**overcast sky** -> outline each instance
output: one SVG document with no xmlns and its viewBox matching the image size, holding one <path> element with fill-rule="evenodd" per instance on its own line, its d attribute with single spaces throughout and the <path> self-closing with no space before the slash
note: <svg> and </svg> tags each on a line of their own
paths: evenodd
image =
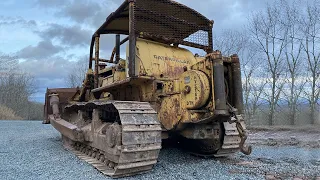
<svg viewBox="0 0 320 180">
<path fill-rule="evenodd" d="M 39 92 L 35 94 L 33 100 L 42 102 L 46 88 L 65 87 L 65 78 L 69 69 L 80 59 L 84 59 L 89 53 L 89 46 L 92 34 L 105 20 L 105 18 L 121 4 L 124 0 L 2 0 L 0 3 L 0 54 L 4 54 L 18 56 L 20 63 L 20 69 L 33 75 L 36 79 L 37 85 Z M 251 13 L 261 10 L 266 6 L 266 0 L 176 0 L 196 10 L 211 19 L 215 21 L 214 28 L 214 34 L 218 34 L 224 29 L 228 29 L 232 28 L 241 29 L 246 23 L 247 19 Z M 115 45 L 113 41 L 108 44 L 106 39 L 102 44 L 102 48 L 109 49 Z"/>
</svg>

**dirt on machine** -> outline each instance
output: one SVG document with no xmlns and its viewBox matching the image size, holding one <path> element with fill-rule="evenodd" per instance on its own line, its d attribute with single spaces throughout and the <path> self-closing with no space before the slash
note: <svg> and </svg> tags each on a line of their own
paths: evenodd
<svg viewBox="0 0 320 180">
<path fill-rule="evenodd" d="M 247 155 L 251 153 L 251 147 L 245 146 L 246 130 L 244 122 L 241 75 L 239 59 L 236 54 L 226 58 L 218 51 L 213 51 L 212 32 L 213 22 L 191 8 L 171 0 L 125 0 L 116 11 L 110 14 L 102 25 L 92 36 L 87 72 L 81 88 L 46 89 L 45 118 L 44 123 L 49 123 L 61 133 L 64 145 L 79 157 L 87 162 L 104 174 L 113 177 L 120 177 L 134 175 L 151 170 L 156 163 L 163 142 L 179 142 L 179 147 L 197 155 L 218 157 L 231 155 L 240 151 Z M 115 35 L 115 46 L 109 57 L 101 57 L 100 38 L 111 34 Z M 122 48 L 126 51 L 121 53 Z"/>
</svg>

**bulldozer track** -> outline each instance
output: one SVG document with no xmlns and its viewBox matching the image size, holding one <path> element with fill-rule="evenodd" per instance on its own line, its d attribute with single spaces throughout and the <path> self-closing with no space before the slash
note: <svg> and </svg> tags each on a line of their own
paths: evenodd
<svg viewBox="0 0 320 180">
<path fill-rule="evenodd" d="M 200 157 L 206 158 L 217 157 L 224 157 L 232 155 L 240 151 L 239 144 L 240 146 L 240 140 L 241 142 L 240 136 L 235 123 L 224 122 L 223 125 L 224 128 L 223 143 L 221 147 L 217 152 L 209 154 L 207 154 L 191 151 L 187 151 L 191 154 Z M 244 122 L 245 121 L 241 120 L 241 123 L 244 127 Z"/>
<path fill-rule="evenodd" d="M 161 126 L 157 119 L 157 114 L 148 103 L 143 102 L 111 101 L 103 102 L 76 103 L 68 106 L 67 108 L 75 110 L 90 106 L 91 109 L 112 109 L 113 106 L 118 112 L 120 117 L 119 116 L 121 131 L 121 143 L 109 146 L 114 146 L 111 150 L 99 148 L 98 143 L 95 143 L 96 139 L 93 138 L 92 142 L 78 142 L 72 141 L 71 146 L 71 151 L 81 159 L 90 164 L 103 174 L 116 178 L 119 177 L 129 176 L 142 173 L 151 170 L 153 166 L 157 161 L 158 155 L 161 148 Z"/>
<path fill-rule="evenodd" d="M 240 135 L 236 127 L 236 123 L 223 122 L 224 128 L 224 137 L 222 147 L 218 150 L 216 154 L 212 155 L 215 157 L 222 157 L 231 155 L 239 151 L 241 149 L 239 148 L 240 142 L 241 140 Z M 241 119 L 240 121 L 242 125 L 245 129 L 244 121 L 241 117 Z M 234 118 L 233 116 L 231 120 L 235 119 Z"/>
<path fill-rule="evenodd" d="M 91 102 L 80 102 L 71 104 L 65 107 L 65 110 L 78 112 L 78 119 L 83 122 L 82 115 L 79 111 L 92 111 L 92 116 L 89 124 L 76 128 L 76 122 L 69 126 L 76 130 L 76 132 L 81 134 L 81 131 L 85 131 L 79 140 L 71 139 L 76 136 L 67 137 L 63 136 L 64 140 L 71 148 L 72 152 L 80 158 L 90 164 L 103 174 L 115 178 L 129 176 L 146 172 L 152 169 L 157 160 L 161 147 L 161 133 L 162 129 L 157 117 L 157 112 L 152 108 L 148 102 L 118 101 L 93 101 Z M 223 136 L 221 148 L 216 151 L 209 154 L 205 154 L 194 152 L 191 153 L 198 156 L 207 157 L 222 157 L 232 155 L 240 150 L 239 146 L 241 139 L 235 122 L 232 121 L 223 123 Z M 107 114 L 109 119 L 106 121 L 100 119 L 102 111 Z M 239 119 L 244 128 L 245 128 L 243 119 Z M 103 132 L 101 127 L 107 127 Z"/>
</svg>

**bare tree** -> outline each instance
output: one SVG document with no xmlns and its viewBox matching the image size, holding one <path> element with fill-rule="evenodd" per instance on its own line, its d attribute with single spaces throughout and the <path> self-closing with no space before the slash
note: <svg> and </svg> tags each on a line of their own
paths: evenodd
<svg viewBox="0 0 320 180">
<path fill-rule="evenodd" d="M 224 30 L 223 30 L 221 34 L 219 36 L 215 36 L 214 39 L 215 50 L 216 49 L 218 49 L 223 55 L 228 56 L 232 55 L 233 54 L 239 54 L 237 55 L 241 58 L 242 54 L 243 55 L 247 48 L 248 43 L 250 40 L 244 31 L 240 31 L 228 29 Z"/>
<path fill-rule="evenodd" d="M 283 91 L 284 97 L 288 103 L 289 111 L 289 116 L 290 122 L 293 126 L 296 122 L 298 110 L 298 102 L 301 98 L 301 94 L 305 83 L 301 81 L 303 74 L 302 52 L 303 46 L 302 42 L 299 36 L 300 36 L 299 21 L 301 14 L 298 7 L 296 3 L 289 4 L 289 3 L 285 1 L 281 1 L 281 5 L 285 12 L 282 19 L 283 26 L 287 29 L 287 37 L 285 38 L 286 42 L 286 46 L 284 54 L 286 63 L 286 68 L 288 72 L 288 76 L 286 80 L 287 87 Z"/>
<path fill-rule="evenodd" d="M 36 88 L 34 78 L 30 75 L 26 73 L 22 73 L 19 69 L 18 64 L 18 60 L 16 57 L 12 57 L 7 55 L 0 55 L 0 62 L 2 66 L 0 73 L 0 104 L 3 108 L 1 109 L 10 109 L 13 111 L 7 111 L 8 113 L 13 112 L 15 113 L 11 117 L 15 117 L 19 116 L 28 119 L 30 112 L 40 112 L 37 114 L 41 114 L 42 108 L 30 108 L 34 103 L 29 101 L 29 97 L 36 92 Z M 38 116 L 39 120 L 42 116 Z"/>
<path fill-rule="evenodd" d="M 317 120 L 316 114 L 317 110 L 317 103 L 319 103 L 319 98 L 320 92 L 319 88 L 320 68 L 320 44 L 319 46 L 320 40 L 320 7 L 319 9 L 320 1 L 316 0 L 307 6 L 307 11 L 306 16 L 301 18 L 301 28 L 304 36 L 303 38 L 304 42 L 303 45 L 303 49 L 305 53 L 308 67 L 309 76 L 307 82 L 307 88 L 304 92 L 309 103 L 310 111 L 310 116 L 314 124 Z"/>
<path fill-rule="evenodd" d="M 245 77 L 249 79 L 245 81 L 248 82 L 248 85 L 244 86 L 245 88 L 244 102 L 246 109 L 246 116 L 248 117 L 247 119 L 249 120 L 248 124 L 251 125 L 256 124 L 260 124 L 260 123 L 256 117 L 258 113 L 258 109 L 260 108 L 263 103 L 261 100 L 262 100 L 262 96 L 264 91 L 265 85 L 266 87 L 266 82 L 261 80 L 261 79 L 249 75 Z"/>
<path fill-rule="evenodd" d="M 83 81 L 85 77 L 88 67 L 88 58 L 86 55 L 85 57 L 76 62 L 75 63 L 73 67 L 71 69 L 68 75 L 65 80 L 66 80 L 66 82 L 67 86 L 72 87 L 81 87 Z"/>
<path fill-rule="evenodd" d="M 282 73 L 284 69 L 284 62 L 282 57 L 286 46 L 286 39 L 287 29 L 282 25 L 281 18 L 281 13 L 280 8 L 275 5 L 268 5 L 268 6 L 265 12 L 260 12 L 253 15 L 250 21 L 250 29 L 249 29 L 258 49 L 264 54 L 262 58 L 264 57 L 267 63 L 265 71 L 266 73 L 267 81 L 266 88 L 270 88 L 270 91 L 264 91 L 264 96 L 269 105 L 268 120 L 269 125 L 274 125 L 275 123 L 274 117 L 278 104 L 280 97 L 281 92 L 284 85 L 283 82 L 280 81 Z"/>
<path fill-rule="evenodd" d="M 264 64 L 260 60 L 260 52 L 257 51 L 257 48 L 251 39 L 247 36 L 246 45 L 244 50 L 239 53 L 242 58 L 241 67 L 242 70 L 244 98 L 244 103 L 246 116 L 248 120 L 248 124 L 258 123 L 252 121 L 257 121 L 256 117 L 257 115 L 257 111 L 261 104 L 262 93 L 266 85 L 265 81 L 263 81 L 260 75 L 263 70 Z"/>
<path fill-rule="evenodd" d="M 256 120 L 255 117 L 258 109 L 261 104 L 261 99 L 262 93 L 266 83 L 261 81 L 259 77 L 259 73 L 262 68 L 262 64 L 259 60 L 259 54 L 256 47 L 250 38 L 245 32 L 244 28 L 243 31 L 231 30 L 224 30 L 219 36 L 214 38 L 215 48 L 221 50 L 222 54 L 228 56 L 235 53 L 239 56 L 241 63 L 242 76 L 243 82 L 243 86 L 244 104 L 247 123 L 249 126 L 252 122 L 253 124 L 252 120 Z"/>
</svg>

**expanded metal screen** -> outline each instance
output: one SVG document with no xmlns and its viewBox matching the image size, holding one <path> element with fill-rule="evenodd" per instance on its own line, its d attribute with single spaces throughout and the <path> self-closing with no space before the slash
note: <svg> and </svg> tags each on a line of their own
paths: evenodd
<svg viewBox="0 0 320 180">
<path fill-rule="evenodd" d="M 190 43 L 205 47 L 209 47 L 209 32 L 211 32 L 212 27 L 210 21 L 197 12 L 181 4 L 168 0 L 136 0 L 134 10 L 135 28 L 135 32 L 144 35 L 151 36 L 156 38 L 165 40 L 167 42 L 178 43 L 185 42 L 184 44 Z"/>
</svg>

